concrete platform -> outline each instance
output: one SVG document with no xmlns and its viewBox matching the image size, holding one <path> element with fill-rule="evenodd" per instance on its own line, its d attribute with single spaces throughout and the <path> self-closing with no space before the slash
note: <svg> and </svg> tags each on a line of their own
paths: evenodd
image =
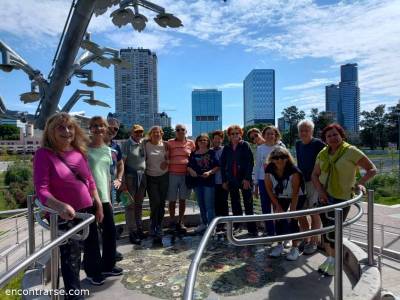
<svg viewBox="0 0 400 300">
<path fill-rule="evenodd" d="M 269 247 L 261 246 L 255 246 L 240 248 L 228 245 L 227 241 L 219 240 L 213 240 L 209 244 L 198 274 L 195 292 L 195 299 L 286 299 L 333 299 L 333 277 L 326 277 L 320 274 L 316 270 L 324 258 L 322 254 L 317 253 L 311 256 L 301 256 L 297 262 L 289 262 L 283 257 L 276 259 L 268 257 Z M 181 299 L 188 269 L 195 250 L 200 240 L 201 236 L 187 236 L 180 238 L 172 239 L 170 235 L 166 235 L 163 240 L 164 247 L 153 247 L 151 240 L 147 240 L 140 246 L 133 246 L 122 241 L 117 249 L 124 254 L 124 259 L 117 264 L 125 270 L 125 274 L 120 277 L 108 278 L 105 284 L 99 287 L 94 287 L 88 284 L 86 280 L 82 280 L 82 287 L 91 289 L 89 299 Z M 352 277 L 344 276 L 344 294 L 348 293 L 355 283 Z M 86 278 L 84 274 L 80 278 Z"/>
</svg>

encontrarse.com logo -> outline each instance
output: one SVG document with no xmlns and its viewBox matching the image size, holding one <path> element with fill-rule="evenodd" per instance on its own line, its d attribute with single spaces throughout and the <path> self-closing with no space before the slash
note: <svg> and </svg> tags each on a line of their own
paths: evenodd
<svg viewBox="0 0 400 300">
<path fill-rule="evenodd" d="M 54 289 L 56 290 L 48 289 L 49 290 L 45 289 L 44 290 L 40 289 L 6 289 L 4 293 L 8 296 L 53 296 L 51 295 L 60 296 L 89 296 L 90 292 L 88 289 L 72 290 L 67 291 L 63 289 Z"/>
</svg>

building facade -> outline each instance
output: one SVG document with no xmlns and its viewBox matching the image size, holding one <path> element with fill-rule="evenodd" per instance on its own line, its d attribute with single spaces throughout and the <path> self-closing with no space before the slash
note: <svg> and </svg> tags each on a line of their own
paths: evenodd
<svg viewBox="0 0 400 300">
<path fill-rule="evenodd" d="M 208 133 L 213 131 L 222 129 L 222 92 L 215 89 L 196 89 L 192 91 L 192 136 L 195 137 L 202 133 Z"/>
<path fill-rule="evenodd" d="M 286 132 L 290 130 L 290 123 L 287 121 L 286 121 L 284 117 L 280 117 L 279 119 L 278 117 L 278 130 L 282 133 Z"/>
<path fill-rule="evenodd" d="M 340 105 L 340 92 L 339 85 L 335 84 L 331 84 L 333 85 L 326 86 L 325 89 L 325 111 L 331 113 L 332 117 L 335 122 L 338 122 L 338 116 L 340 116 L 339 103 Z"/>
<path fill-rule="evenodd" d="M 157 117 L 159 104 L 158 95 L 157 72 L 157 58 L 156 54 L 147 49 L 137 49 L 129 48 L 120 50 L 120 54 L 121 58 L 129 63 L 129 67 L 125 67 L 115 66 L 115 115 L 128 129 L 134 124 L 141 124 L 146 131 L 152 126 L 157 124 Z"/>
<path fill-rule="evenodd" d="M 253 69 L 246 77 L 243 84 L 244 114 L 244 126 L 253 125 L 259 123 L 266 123 L 275 124 L 275 71 L 271 69 Z"/>
<path fill-rule="evenodd" d="M 325 87 L 326 111 L 332 114 L 334 120 L 342 125 L 344 129 L 353 134 L 358 134 L 359 130 L 360 114 L 360 89 L 358 85 L 358 67 L 356 63 L 350 64 L 342 65 L 340 71 L 341 75 L 341 79 L 338 85 L 334 84 Z"/>
<path fill-rule="evenodd" d="M 358 85 L 358 69 L 357 64 L 347 64 L 341 66 L 341 80 L 339 84 L 340 94 L 340 122 L 346 130 L 352 133 L 359 133 L 360 111 L 360 89 Z"/>
</svg>

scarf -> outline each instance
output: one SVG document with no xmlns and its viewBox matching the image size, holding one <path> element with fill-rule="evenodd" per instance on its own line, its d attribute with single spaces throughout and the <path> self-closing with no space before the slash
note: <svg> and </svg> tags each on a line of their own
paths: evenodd
<svg viewBox="0 0 400 300">
<path fill-rule="evenodd" d="M 336 151 L 333 156 L 329 156 L 329 146 L 325 146 L 321 151 L 319 155 L 319 158 L 322 163 L 320 166 L 322 172 L 328 173 L 327 179 L 324 185 L 325 189 L 328 189 L 328 185 L 333 191 L 337 191 L 338 193 L 342 193 L 342 190 L 339 179 L 340 175 L 339 171 L 336 166 L 336 162 L 340 159 L 351 145 L 343 141 L 339 148 Z"/>
</svg>

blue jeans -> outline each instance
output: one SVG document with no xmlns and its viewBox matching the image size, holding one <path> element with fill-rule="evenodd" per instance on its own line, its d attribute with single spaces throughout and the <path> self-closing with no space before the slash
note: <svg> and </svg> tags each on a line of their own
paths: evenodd
<svg viewBox="0 0 400 300">
<path fill-rule="evenodd" d="M 215 196 L 214 187 L 202 186 L 200 185 L 194 188 L 195 192 L 197 201 L 200 209 L 200 213 L 203 225 L 209 225 L 214 217 L 215 217 Z"/>
<path fill-rule="evenodd" d="M 265 214 L 270 214 L 271 212 L 271 201 L 269 196 L 266 190 L 264 180 L 258 180 L 259 194 L 261 202 L 262 213 Z M 268 236 L 274 236 L 275 234 L 275 226 L 273 221 L 272 220 L 270 221 L 266 221 L 265 223 Z"/>
</svg>

